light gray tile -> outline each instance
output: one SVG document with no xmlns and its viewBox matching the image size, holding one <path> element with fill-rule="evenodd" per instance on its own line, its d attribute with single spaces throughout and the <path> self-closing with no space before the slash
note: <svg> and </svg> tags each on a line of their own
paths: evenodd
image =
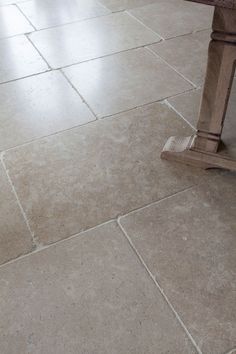
<svg viewBox="0 0 236 354">
<path fill-rule="evenodd" d="M 192 88 L 192 86 L 161 60 L 151 53 L 144 49 L 139 49 L 99 59 L 67 68 L 63 70 L 72 83 L 74 84 L 99 117 L 101 117 L 129 109 L 148 103 L 163 99 L 169 96 L 186 91 Z"/>
<path fill-rule="evenodd" d="M 162 104 L 153 104 L 124 114 L 91 123 L 83 127 L 73 129 L 6 152 L 4 160 L 35 236 L 39 242 L 46 244 L 62 239 L 111 219 L 119 215 L 167 196 L 192 185 L 208 175 L 200 169 L 195 169 L 161 160 L 160 155 L 161 150 L 168 137 L 175 134 L 184 135 L 190 135 L 191 131 L 175 113 Z"/>
<path fill-rule="evenodd" d="M 210 180 L 206 183 L 184 192 L 122 218 L 121 223 L 144 260 L 178 313 L 193 336 L 203 353 L 209 353 L 220 354 L 225 353 L 236 344 L 236 260 L 235 256 L 236 246 L 236 174 L 226 174 Z"/>
<path fill-rule="evenodd" d="M 0 328 L 0 352 L 6 354 L 35 353 L 80 354 L 90 353 L 103 354 L 122 354 L 133 353 L 154 354 L 159 353 L 182 354 L 192 354 L 196 352 L 161 295 L 138 260 L 121 232 L 115 223 L 110 223 L 94 230 L 30 256 L 0 269 L 1 286 L 0 291 Z"/>
<path fill-rule="evenodd" d="M 31 239 L 31 236 L 20 210 L 15 197 L 12 191 L 10 184 L 7 179 L 5 172 L 0 164 L 0 264 L 4 263 L 8 261 L 21 255 L 31 251 L 33 247 Z"/>
<path fill-rule="evenodd" d="M 86 105 L 70 85 L 60 72 L 51 72 L 0 85 L 0 150 L 4 150 L 12 147 L 40 137 L 52 134 L 56 132 L 80 125 L 95 119 L 95 118 Z"/>
<path fill-rule="evenodd" d="M 158 0 L 99 0 L 99 2 L 106 6 L 106 7 L 112 11 L 121 11 L 132 8 L 143 6 L 152 3 L 154 3 Z"/>
<path fill-rule="evenodd" d="M 14 37 L 0 40 L 0 82 L 4 82 L 16 79 L 34 74 L 48 70 L 48 67 L 44 61 L 25 36 L 18 36 Z"/>
<path fill-rule="evenodd" d="M 175 37 L 211 27 L 213 12 L 213 7 L 179 0 L 160 0 L 156 3 L 130 10 L 130 13 L 165 39 Z"/>
<path fill-rule="evenodd" d="M 17 7 L 13 5 L 8 5 L 10 6 L 5 6 L 1 7 L 0 5 L 0 39 L 6 37 L 8 37 L 20 34 L 31 32 L 34 30 L 33 28 L 17 8 Z"/>
<path fill-rule="evenodd" d="M 103 6 L 96 0 L 66 0 L 68 1 L 60 0 L 33 0 L 21 3 L 18 5 L 23 12 L 31 22 L 38 29 L 40 29 L 63 24 L 94 17 L 105 15 L 111 12 Z"/>
<path fill-rule="evenodd" d="M 158 36 L 134 19 L 125 13 L 118 13 L 109 15 L 59 27 L 32 33 L 31 38 L 33 42 L 53 68 L 61 67 L 75 63 L 80 62 L 121 51 L 156 42 L 160 40 Z"/>
<path fill-rule="evenodd" d="M 222 137 L 223 143 L 221 147 L 219 152 L 236 158 L 236 142 L 235 138 L 236 124 L 235 116 L 236 104 L 236 81 L 235 79 L 230 97 L 228 109 L 226 115 L 223 131 Z M 202 93 L 202 90 L 199 89 L 190 93 L 183 94 L 168 100 L 171 105 L 188 121 L 195 127 L 196 127 L 198 119 L 198 114 L 200 106 L 200 102 Z"/>
<path fill-rule="evenodd" d="M 0 6 L 10 5 L 11 4 L 15 4 L 26 0 L 0 0 Z"/>
<path fill-rule="evenodd" d="M 202 85 L 204 81 L 206 70 L 208 51 L 208 47 L 210 40 L 210 31 L 206 30 L 207 31 L 202 31 L 192 34 L 175 38 L 150 46 L 150 49 L 172 66 L 180 73 L 183 75 L 197 86 Z"/>
</svg>

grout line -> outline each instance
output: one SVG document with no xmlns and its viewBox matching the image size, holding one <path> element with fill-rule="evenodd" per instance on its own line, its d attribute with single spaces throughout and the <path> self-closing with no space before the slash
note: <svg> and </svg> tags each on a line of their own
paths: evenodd
<svg viewBox="0 0 236 354">
<path fill-rule="evenodd" d="M 33 246 L 34 248 L 38 248 L 40 245 L 38 241 L 34 235 L 34 233 L 31 229 L 30 225 L 25 212 L 20 201 L 15 188 L 9 174 L 5 164 L 4 161 L 4 153 L 1 153 L 0 156 L 0 160 L 2 164 L 3 168 L 5 172 L 9 183 L 11 187 L 13 193 L 16 199 L 18 205 L 23 217 L 29 231 L 32 239 Z"/>
<path fill-rule="evenodd" d="M 167 99 L 164 101 L 166 105 L 176 113 L 195 131 L 196 131 L 196 127 L 195 127 L 179 112 Z"/>
<path fill-rule="evenodd" d="M 65 72 L 64 73 L 63 69 L 59 69 L 59 70 L 65 79 L 75 92 L 78 94 L 81 99 L 83 103 L 85 103 L 88 108 L 94 116 L 96 119 L 96 120 L 98 119 L 97 116 L 94 111 L 90 106 L 87 101 L 86 101 L 82 95 L 75 86 L 70 80 L 67 76 Z"/>
<path fill-rule="evenodd" d="M 34 25 L 35 31 L 29 32 L 29 34 L 37 32 L 41 32 L 45 30 L 49 30 L 51 29 L 64 27 L 68 25 L 72 25 L 74 24 L 83 22 L 96 19 L 96 18 L 100 18 L 108 16 L 112 14 L 112 12 L 104 14 L 95 16 L 94 16 L 86 18 L 79 19 L 72 21 L 55 25 L 50 26 L 36 29 Z M 29 0 L 24 1 L 24 2 L 28 2 Z M 24 3 L 23 2 L 19 2 L 22 3 Z"/>
<path fill-rule="evenodd" d="M 159 34 L 149 27 L 139 19 L 136 17 L 131 13 L 130 14 L 130 10 L 125 10 L 125 14 L 126 12 L 130 17 L 134 19 L 138 22 L 144 27 L 160 38 L 161 42 L 162 41 L 166 40 Z"/>
<path fill-rule="evenodd" d="M 197 351 L 198 354 L 203 354 L 189 331 L 179 315 L 170 301 L 164 291 L 161 287 L 156 278 L 149 269 L 145 262 L 133 243 L 131 239 L 124 228 L 123 227 L 120 222 L 120 219 L 118 219 L 117 222 L 120 228 L 133 250 L 136 254 L 142 264 L 152 280 L 168 305 L 172 311 L 175 317 L 179 323 L 194 347 Z"/>
<path fill-rule="evenodd" d="M 52 68 L 48 62 L 41 53 L 35 45 L 33 41 L 30 39 L 29 34 L 27 34 L 25 35 L 28 40 L 34 48 L 36 50 L 40 56 L 44 61 L 47 65 L 50 70 L 52 70 Z"/>
<path fill-rule="evenodd" d="M 98 228 L 106 225 L 112 222 L 114 222 L 117 220 L 115 219 L 111 219 L 109 220 L 104 222 L 100 224 L 90 228 L 71 235 L 70 236 L 51 243 L 49 244 L 44 245 L 40 244 L 39 245 L 36 249 L 31 252 L 22 255 L 14 259 L 12 259 L 0 265 L 0 269 L 6 266 L 14 263 L 22 259 L 26 258 L 43 251 L 47 249 L 58 245 L 78 237 L 81 237 L 82 235 L 94 230 Z"/>
<path fill-rule="evenodd" d="M 97 117 L 89 107 L 80 94 L 78 93 L 81 98 L 83 101 L 88 107 L 92 112 L 95 117 L 95 119 L 72 127 L 55 132 L 51 134 L 41 136 L 20 144 L 11 147 L 4 150 L 0 151 L 0 153 L 6 153 L 17 148 L 20 148 L 41 140 L 47 138 L 62 134 L 65 132 L 70 131 L 77 128 L 82 128 L 87 125 L 95 123 L 97 121 L 101 121 L 104 119 L 110 119 L 114 118 L 119 115 L 122 114 L 130 112 L 134 110 L 143 108 L 143 107 L 157 103 L 158 104 L 164 104 L 168 106 L 169 106 L 169 102 L 167 105 L 167 98 L 173 98 L 179 95 L 190 92 L 194 91 L 194 89 L 191 89 L 163 99 L 162 99 L 146 103 L 139 106 L 131 107 L 133 108 L 128 109 L 105 116 L 99 117 Z M 172 108 L 176 113 L 180 115 L 180 113 L 179 113 L 173 109 L 170 104 L 170 107 L 168 108 Z M 189 125 L 190 123 L 186 121 Z"/>
<path fill-rule="evenodd" d="M 21 9 L 18 5 L 17 3 L 15 4 L 14 5 L 24 17 L 36 32 L 37 29 L 36 28 L 30 20 Z M 32 32 L 27 32 L 30 33 L 34 33 Z"/>
<path fill-rule="evenodd" d="M 37 244 L 37 248 L 31 252 L 22 255 L 14 259 L 12 259 L 0 265 L 0 268 L 4 266 L 12 263 L 26 257 L 44 250 L 48 248 L 67 241 L 76 237 L 78 237 L 82 234 L 86 233 L 95 229 L 102 226 L 118 220 L 120 218 L 122 218 L 131 214 L 149 207 L 167 199 L 171 198 L 171 197 L 184 192 L 193 188 L 196 185 L 192 185 L 194 186 L 189 187 L 184 190 L 174 193 L 176 194 L 170 195 L 168 196 L 139 208 L 134 209 L 125 214 L 116 217 L 108 220 L 100 224 L 94 226 L 85 230 L 80 231 L 65 238 L 51 243 L 46 245 L 43 245 L 39 243 Z M 2 160 L 1 156 L 4 154 L 2 153 L 0 157 L 1 158 L 0 160 Z M 10 183 L 12 185 L 11 180 Z"/>
<path fill-rule="evenodd" d="M 25 79 L 39 75 L 53 71 L 54 70 L 49 69 L 45 69 L 44 71 L 39 72 L 28 75 L 13 79 L 6 81 L 0 82 L 0 85 L 3 85 L 14 82 L 24 79 Z"/>
<path fill-rule="evenodd" d="M 192 86 L 196 89 L 197 87 L 194 83 L 182 74 L 174 67 L 171 65 L 164 59 L 156 53 L 150 48 L 148 46 L 148 45 L 144 48 L 153 54 L 155 56 L 162 61 L 171 68 L 181 77 L 186 81 Z"/>
<path fill-rule="evenodd" d="M 135 212 L 139 212 L 153 206 L 157 205 L 162 202 L 178 195 L 188 191 L 192 189 L 198 185 L 197 183 L 174 193 L 170 195 L 168 195 L 162 198 L 150 203 L 145 205 L 141 207 L 136 208 L 130 211 L 125 214 L 120 214 L 118 217 L 118 219 L 126 218 L 124 217 L 137 213 Z"/>
</svg>

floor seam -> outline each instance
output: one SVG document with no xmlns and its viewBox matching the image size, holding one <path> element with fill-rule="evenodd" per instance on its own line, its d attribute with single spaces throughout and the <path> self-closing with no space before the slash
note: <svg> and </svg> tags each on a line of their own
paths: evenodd
<svg viewBox="0 0 236 354">
<path fill-rule="evenodd" d="M 29 220 L 27 218 L 26 214 L 22 205 L 19 198 L 14 185 L 11 179 L 7 168 L 4 161 L 4 152 L 3 152 L 1 153 L 0 154 L 0 160 L 6 175 L 8 181 L 11 187 L 13 193 L 16 199 L 17 204 L 19 208 L 25 222 L 31 236 L 32 241 L 33 245 L 34 248 L 38 248 L 40 244 L 34 234 L 30 226 Z"/>
<path fill-rule="evenodd" d="M 189 331 L 181 318 L 170 301 L 162 288 L 156 279 L 156 278 L 149 269 L 145 262 L 133 243 L 128 234 L 121 224 L 120 222 L 120 218 L 117 218 L 117 223 L 130 245 L 133 250 L 150 277 L 163 297 L 169 307 L 180 325 L 184 331 L 194 347 L 197 351 L 198 354 L 203 354 Z"/>
<path fill-rule="evenodd" d="M 59 69 L 59 70 L 65 79 L 71 87 L 78 95 L 81 99 L 84 104 L 86 104 L 86 105 L 96 119 L 97 120 L 98 118 L 96 114 L 89 104 L 88 103 L 84 98 L 77 88 L 76 87 L 70 80 L 67 76 L 65 72 L 64 73 L 63 69 Z"/>
<path fill-rule="evenodd" d="M 185 123 L 186 123 L 195 131 L 196 131 L 196 127 L 195 127 L 180 113 L 168 100 L 167 98 L 165 101 L 165 104 L 171 109 L 179 116 L 180 116 L 182 120 L 183 119 Z"/>
<path fill-rule="evenodd" d="M 44 57 L 40 51 L 36 46 L 29 36 L 31 34 L 25 34 L 25 36 L 30 43 L 34 48 L 40 56 L 42 60 L 46 63 L 49 69 L 52 70 L 52 68 L 50 64 L 48 62 Z"/>
<path fill-rule="evenodd" d="M 25 14 L 18 5 L 16 2 L 14 5 L 24 17 L 27 21 L 32 27 L 36 32 L 37 30 L 36 28 L 31 21 Z M 33 33 L 34 31 L 30 32 L 26 32 L 29 33 Z"/>
<path fill-rule="evenodd" d="M 170 64 L 164 59 L 156 53 L 147 45 L 145 48 L 147 50 L 155 56 L 162 61 L 178 74 L 183 79 L 188 82 L 191 86 L 196 89 L 197 87 L 197 85 L 195 84 L 181 73 L 174 67 Z"/>
</svg>

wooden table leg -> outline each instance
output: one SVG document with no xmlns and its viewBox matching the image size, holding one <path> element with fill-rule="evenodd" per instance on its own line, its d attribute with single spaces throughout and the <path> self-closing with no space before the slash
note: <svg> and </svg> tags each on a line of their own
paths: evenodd
<svg viewBox="0 0 236 354">
<path fill-rule="evenodd" d="M 171 137 L 167 142 L 161 154 L 161 157 L 168 160 L 173 160 L 205 168 L 211 168 L 215 167 L 227 169 L 236 170 L 236 161 L 225 156 L 218 154 L 217 152 L 220 141 L 227 107 L 235 70 L 236 56 L 236 11 L 234 10 L 216 7 L 213 20 L 213 26 L 212 39 L 210 43 L 209 48 L 207 71 L 202 98 L 199 118 L 196 135 L 189 137 L 182 138 L 178 137 Z"/>
</svg>

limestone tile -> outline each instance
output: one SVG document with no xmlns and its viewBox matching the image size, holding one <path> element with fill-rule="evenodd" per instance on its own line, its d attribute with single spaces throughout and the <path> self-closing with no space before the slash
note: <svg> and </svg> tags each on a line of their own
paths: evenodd
<svg viewBox="0 0 236 354">
<path fill-rule="evenodd" d="M 114 12 L 117 11 L 122 11 L 124 10 L 133 8 L 147 5 L 153 3 L 157 2 L 157 0 L 99 0 L 100 4 L 101 3 L 109 9 Z"/>
<path fill-rule="evenodd" d="M 129 10 L 129 12 L 147 26 L 166 39 L 175 37 L 201 30 L 210 28 L 213 15 L 213 7 L 189 2 L 181 0 L 159 0 L 158 2 L 145 6 Z"/>
<path fill-rule="evenodd" d="M 206 30 L 184 36 L 178 37 L 150 46 L 150 49 L 172 66 L 180 73 L 197 86 L 202 85 L 204 81 L 206 70 L 208 51 L 208 47 L 210 39 L 210 31 Z"/>
<path fill-rule="evenodd" d="M 31 251 L 33 247 L 30 233 L 27 227 L 18 205 L 15 197 L 11 189 L 10 183 L 8 181 L 4 169 L 0 164 L 0 264 L 4 263 L 8 261 L 21 255 Z"/>
<path fill-rule="evenodd" d="M 34 44 L 53 68 L 57 68 L 80 62 L 97 58 L 103 56 L 153 43 L 159 41 L 160 37 L 133 18 L 126 13 L 117 13 L 109 15 L 78 22 L 59 27 L 52 28 L 32 33 L 30 37 Z"/>
<path fill-rule="evenodd" d="M 219 152 L 227 155 L 236 157 L 236 141 L 235 137 L 236 125 L 235 115 L 236 105 L 236 79 L 234 82 L 230 97 L 229 104 L 226 116 L 225 121 L 222 137 L 223 143 L 221 147 Z M 202 92 L 200 89 L 190 93 L 181 95 L 177 97 L 169 99 L 169 103 L 188 121 L 195 127 L 197 123 L 198 119 L 198 115 L 199 109 Z"/>
<path fill-rule="evenodd" d="M 236 245 L 236 175 L 228 173 L 222 176 L 218 176 L 190 190 L 186 191 L 122 218 L 120 221 L 136 248 L 155 277 L 204 354 L 209 353 L 219 354 L 226 353 L 236 345 L 236 261 L 235 257 Z"/>
<path fill-rule="evenodd" d="M 0 40 L 0 83 L 39 73 L 44 72 L 48 70 L 48 66 L 25 36 L 15 36 L 17 37 L 6 38 Z"/>
<path fill-rule="evenodd" d="M 103 6 L 96 0 L 66 0 L 68 1 L 60 0 L 33 0 L 31 1 L 26 1 L 18 4 L 18 5 L 22 11 L 37 29 L 41 29 L 58 25 L 60 25 L 89 18 L 105 15 L 111 12 Z"/>
<path fill-rule="evenodd" d="M 25 33 L 32 32 L 34 29 L 18 9 L 17 7 L 13 5 L 8 5 L 10 6 L 0 6 L 0 39 L 3 38 L 12 36 Z"/>
<path fill-rule="evenodd" d="M 115 223 L 110 223 L 20 260 L 0 269 L 0 313 L 0 352 L 6 354 L 16 354 L 23 353 L 36 354 L 40 353 L 75 354 L 95 353 L 100 354 L 122 354 L 133 353 L 154 354 L 159 353 L 182 354 L 196 354 L 195 350 L 160 293 L 135 255 L 120 230 Z"/>
<path fill-rule="evenodd" d="M 103 117 L 152 102 L 192 89 L 192 86 L 161 60 L 145 49 L 139 49 L 118 54 L 73 66 L 63 69 L 65 74 L 82 95 L 99 117 Z"/>
<path fill-rule="evenodd" d="M 199 169 L 195 169 L 161 160 L 159 155 L 166 140 L 170 135 L 179 134 L 190 135 L 191 131 L 175 113 L 163 104 L 153 104 L 109 118 L 97 121 L 84 126 L 60 133 L 8 151 L 4 155 L 5 162 L 32 229 L 37 240 L 44 244 L 51 243 L 97 225 L 129 211 L 155 201 L 189 187 L 205 178 L 209 174 Z"/>
<path fill-rule="evenodd" d="M 4 150 L 40 137 L 55 133 L 59 131 L 83 124 L 95 119 L 95 118 L 86 105 L 70 85 L 60 72 L 50 72 L 47 73 L 0 85 L 0 150 Z"/>
</svg>

